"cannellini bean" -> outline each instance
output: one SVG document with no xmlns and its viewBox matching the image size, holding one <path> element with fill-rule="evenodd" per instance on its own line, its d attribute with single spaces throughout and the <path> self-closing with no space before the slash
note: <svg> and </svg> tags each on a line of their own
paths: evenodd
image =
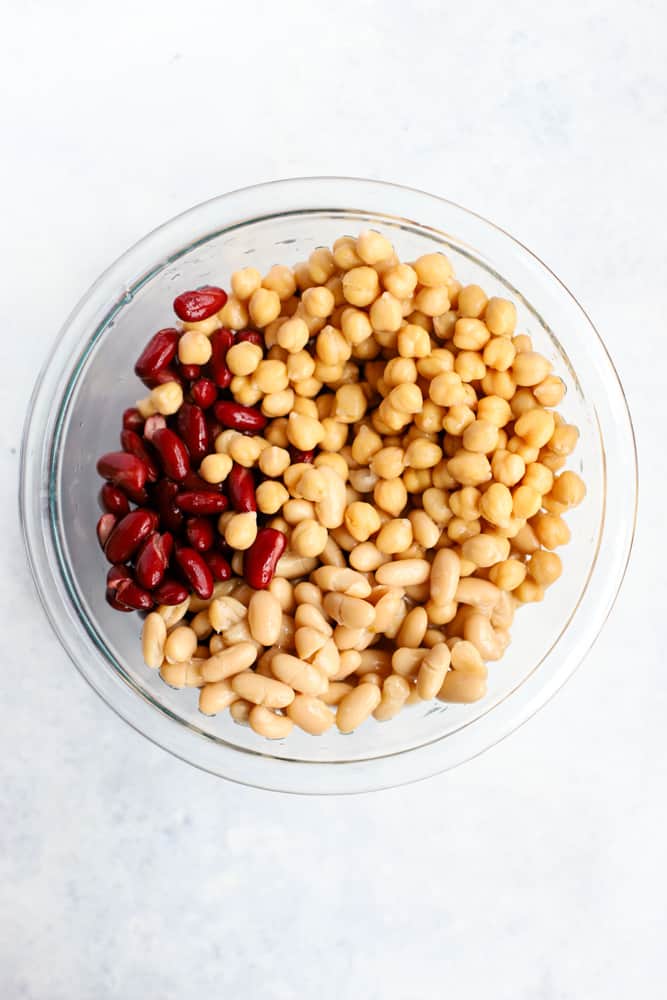
<svg viewBox="0 0 667 1000">
<path fill-rule="evenodd" d="M 271 666 L 276 678 L 297 691 L 316 696 L 322 694 L 328 686 L 328 681 L 324 673 L 315 666 L 288 653 L 280 653 L 273 660 Z"/>
<path fill-rule="evenodd" d="M 417 648 L 421 646 L 424 637 L 428 626 L 428 616 L 426 610 L 422 607 L 415 607 L 406 615 L 396 636 L 396 643 L 398 647 L 408 647 Z"/>
<path fill-rule="evenodd" d="M 328 689 L 320 698 L 326 705 L 335 706 L 339 704 L 342 699 L 354 689 L 353 685 L 340 681 L 331 681 Z"/>
<path fill-rule="evenodd" d="M 377 721 L 388 721 L 396 716 L 407 702 L 411 690 L 409 682 L 403 676 L 392 674 L 383 681 L 381 701 L 372 714 Z"/>
<path fill-rule="evenodd" d="M 312 658 L 312 664 L 329 678 L 338 675 L 340 668 L 340 652 L 333 639 L 327 639 L 323 646 L 316 652 Z"/>
<path fill-rule="evenodd" d="M 321 524 L 326 528 L 330 529 L 338 527 L 343 524 L 346 506 L 346 499 L 345 482 L 333 469 L 327 466 L 321 466 L 319 471 L 326 481 L 326 492 L 323 498 L 315 504 L 316 515 Z"/>
<path fill-rule="evenodd" d="M 329 729 L 334 724 L 336 717 L 323 701 L 310 695 L 298 694 L 287 708 L 287 715 L 299 728 L 312 735 L 321 735 Z"/>
<path fill-rule="evenodd" d="M 248 607 L 248 623 L 251 635 L 256 641 L 265 646 L 270 646 L 277 642 L 280 635 L 282 620 L 282 609 L 279 601 L 269 590 L 254 592 Z"/>
<path fill-rule="evenodd" d="M 404 647 L 395 649 L 392 655 L 391 665 L 394 672 L 402 676 L 411 677 L 415 676 L 420 667 L 424 657 L 429 650 L 423 648 L 415 649 L 408 647 Z"/>
<path fill-rule="evenodd" d="M 193 629 L 187 626 L 181 626 L 179 625 L 169 633 L 164 644 L 164 656 L 168 663 L 179 663 L 187 661 L 194 656 L 198 644 L 197 635 Z"/>
<path fill-rule="evenodd" d="M 249 712 L 248 721 L 252 729 L 259 735 L 269 739 L 282 739 L 289 735 L 294 725 L 292 719 L 284 715 L 280 715 L 263 705 L 257 704 Z"/>
<path fill-rule="evenodd" d="M 164 648 L 167 635 L 167 626 L 163 617 L 155 611 L 146 616 L 142 632 L 142 650 L 145 664 L 153 669 L 157 669 L 161 666 L 164 656 Z"/>
<path fill-rule="evenodd" d="M 490 614 L 499 597 L 499 590 L 491 582 L 482 579 L 467 577 L 460 580 L 456 590 L 455 599 L 460 603 L 470 605 L 486 614 Z"/>
<path fill-rule="evenodd" d="M 502 654 L 502 650 L 494 629 L 489 619 L 484 615 L 476 613 L 467 617 L 464 627 L 464 639 L 471 642 L 477 649 L 484 661 L 498 660 Z"/>
<path fill-rule="evenodd" d="M 452 644 L 451 651 L 451 661 L 452 669 L 468 673 L 472 673 L 480 676 L 486 678 L 487 674 L 487 669 L 477 648 L 473 643 L 467 640 L 458 640 Z"/>
<path fill-rule="evenodd" d="M 283 708 L 290 704 L 294 697 L 294 690 L 288 685 L 276 679 L 260 675 L 252 671 L 245 671 L 235 675 L 231 681 L 232 689 L 243 699 L 257 705 L 263 705 L 269 708 Z"/>
<path fill-rule="evenodd" d="M 243 699 L 239 698 L 229 706 L 229 712 L 234 722 L 240 725 L 248 725 L 249 715 L 252 708 L 252 703 Z"/>
<path fill-rule="evenodd" d="M 330 566 L 324 566 L 315 570 L 312 574 L 313 581 L 324 591 L 336 591 L 352 597 L 367 598 L 371 592 L 371 586 L 362 574 L 354 570 Z"/>
<path fill-rule="evenodd" d="M 360 725 L 373 713 L 380 703 L 382 696 L 380 688 L 372 684 L 361 683 L 349 693 L 344 696 L 338 705 L 336 716 L 336 723 L 341 733 L 350 733 Z"/>
<path fill-rule="evenodd" d="M 323 601 L 323 606 L 326 613 L 337 622 L 353 629 L 364 628 L 370 628 L 373 624 L 375 617 L 375 608 L 366 601 L 334 592 L 325 594 Z"/>
<path fill-rule="evenodd" d="M 216 632 L 220 633 L 241 621 L 247 616 L 247 607 L 240 601 L 230 596 L 215 598 L 211 603 L 208 609 L 208 616 L 211 625 Z"/>
<path fill-rule="evenodd" d="M 167 628 L 171 628 L 184 618 L 190 607 L 192 598 L 189 595 L 181 604 L 175 605 L 160 605 L 157 609 L 156 613 L 163 619 Z"/>
<path fill-rule="evenodd" d="M 340 651 L 352 649 L 359 650 L 365 649 L 375 640 L 375 633 L 366 629 L 352 629 L 343 625 L 337 625 L 335 629 L 333 638 L 336 646 Z"/>
<path fill-rule="evenodd" d="M 305 576 L 315 570 L 318 564 L 317 558 L 301 556 L 288 550 L 278 560 L 275 571 L 276 575 L 289 579 L 294 579 Z"/>
<path fill-rule="evenodd" d="M 425 559 L 403 559 L 384 564 L 377 569 L 375 575 L 377 582 L 384 585 L 404 587 L 422 583 L 429 579 L 432 565 Z"/>
<path fill-rule="evenodd" d="M 436 697 L 442 686 L 451 661 L 450 649 L 443 641 L 427 651 L 420 664 L 417 676 L 417 690 L 420 697 L 424 700 L 430 700 Z"/>
<path fill-rule="evenodd" d="M 222 711 L 238 699 L 238 695 L 234 691 L 229 680 L 225 679 L 215 683 L 206 684 L 201 688 L 199 698 L 199 711 L 207 715 L 214 715 Z"/>
<path fill-rule="evenodd" d="M 325 634 L 315 628 L 309 627 L 303 627 L 296 629 L 294 636 L 295 647 L 297 654 L 300 659 L 309 660 L 323 647 L 328 640 Z"/>
<path fill-rule="evenodd" d="M 447 702 L 460 703 L 471 703 L 479 700 L 486 695 L 486 678 L 474 674 L 455 670 L 451 670 L 446 673 L 443 684 L 438 694 L 439 700 Z"/>
<path fill-rule="evenodd" d="M 332 636 L 333 630 L 331 626 L 327 621 L 322 611 L 318 606 L 306 604 L 300 604 L 297 608 L 294 616 L 294 620 L 296 628 L 310 627 L 324 634 L 327 638 Z"/>
<path fill-rule="evenodd" d="M 193 659 L 189 661 L 181 663 L 169 663 L 165 660 L 160 669 L 160 675 L 163 681 L 170 686 L 175 688 L 194 687 L 201 687 L 205 682 L 202 676 L 201 667 L 202 661 L 198 659 Z"/>
<path fill-rule="evenodd" d="M 208 683 L 219 681 L 245 670 L 253 664 L 257 658 L 257 649 L 254 644 L 247 642 L 240 642 L 225 649 L 204 661 L 201 668 L 202 677 Z"/>
</svg>

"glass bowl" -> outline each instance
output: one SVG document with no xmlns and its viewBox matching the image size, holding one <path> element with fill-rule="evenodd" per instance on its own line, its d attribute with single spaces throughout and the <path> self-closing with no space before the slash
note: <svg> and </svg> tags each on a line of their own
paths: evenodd
<svg viewBox="0 0 667 1000">
<path fill-rule="evenodd" d="M 58 637 L 82 675 L 115 711 L 145 736 L 187 761 L 225 778 L 259 787 L 301 793 L 357 792 L 402 784 L 448 769 L 490 747 L 525 721 L 555 693 L 583 659 L 607 617 L 623 577 L 632 542 L 636 504 L 636 459 L 632 427 L 622 389 L 606 350 L 585 312 L 548 268 L 508 234 L 482 218 L 446 200 L 411 189 L 370 181 L 334 178 L 310 178 L 274 182 L 233 192 L 195 207 L 153 231 L 118 260 L 99 278 L 68 319 L 37 383 L 29 409 L 22 454 L 21 505 L 27 553 L 42 603 Z M 580 442 L 570 465 L 584 477 L 588 491 L 584 504 L 568 516 L 573 540 L 563 552 L 564 572 L 542 603 L 519 610 L 513 628 L 513 641 L 501 662 L 490 664 L 488 697 L 473 705 L 426 703 L 407 709 L 390 723 L 368 722 L 350 736 L 331 731 L 319 739 L 295 730 L 285 741 L 269 743 L 224 714 L 210 719 L 197 712 L 197 690 L 173 690 L 141 662 L 139 616 L 114 613 L 104 600 L 106 565 L 95 538 L 99 484 L 95 466 L 98 455 L 116 447 L 121 411 L 144 393 L 133 373 L 133 362 L 153 330 L 172 322 L 171 302 L 178 291 L 210 283 L 227 285 L 232 270 L 251 264 L 263 271 L 276 262 L 295 263 L 342 234 L 354 234 L 367 227 L 380 229 L 395 242 L 400 258 L 410 260 L 427 251 L 446 251 L 463 283 L 480 283 L 489 294 L 509 297 L 517 303 L 520 331 L 528 332 L 568 385 L 561 412 L 581 430 Z"/>
</svg>

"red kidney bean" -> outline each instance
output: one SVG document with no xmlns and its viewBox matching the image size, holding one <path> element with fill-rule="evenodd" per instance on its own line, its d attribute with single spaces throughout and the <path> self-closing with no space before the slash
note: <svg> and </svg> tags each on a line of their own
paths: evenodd
<svg viewBox="0 0 667 1000">
<path fill-rule="evenodd" d="M 177 493 L 176 502 L 180 510 L 190 514 L 201 515 L 210 515 L 222 513 L 227 509 L 228 503 L 227 497 L 220 493 L 209 491 L 186 491 Z"/>
<path fill-rule="evenodd" d="M 156 459 L 139 435 L 135 432 L 131 430 L 122 430 L 120 437 L 120 442 L 124 451 L 137 457 L 143 461 L 147 469 L 147 482 L 156 482 L 160 476 L 160 467 Z"/>
<path fill-rule="evenodd" d="M 200 477 L 194 470 L 191 470 L 179 486 L 181 492 L 219 492 L 223 492 L 223 484 L 213 484 L 209 483 Z"/>
<path fill-rule="evenodd" d="M 115 592 L 115 602 L 111 605 L 122 610 L 150 610 L 154 605 L 154 600 L 149 592 L 130 579 L 120 582 Z"/>
<path fill-rule="evenodd" d="M 213 590 L 213 577 L 211 571 L 201 555 L 192 548 L 177 546 L 175 550 L 175 560 L 187 580 L 198 596 L 205 600 L 211 597 Z"/>
<path fill-rule="evenodd" d="M 308 463 L 312 463 L 314 458 L 315 450 L 307 450 L 307 451 L 298 449 L 290 445 L 289 448 L 292 464 Z"/>
<path fill-rule="evenodd" d="M 226 364 L 226 355 L 228 350 L 234 342 L 234 336 L 232 332 L 226 329 L 222 329 L 213 333 L 210 339 L 212 350 L 212 355 L 209 364 L 209 370 L 214 381 L 221 388 L 227 388 L 231 383 L 233 376 L 231 371 Z"/>
<path fill-rule="evenodd" d="M 126 612 L 133 610 L 131 607 L 118 602 L 116 596 L 118 588 L 122 582 L 131 582 L 132 578 L 131 574 L 127 568 L 123 566 L 112 566 L 107 575 L 106 600 L 115 610 Z"/>
<path fill-rule="evenodd" d="M 251 470 L 238 464 L 234 463 L 226 481 L 227 492 L 231 503 L 236 512 L 252 512 L 257 510 L 254 478 Z"/>
<path fill-rule="evenodd" d="M 154 380 L 161 371 L 167 367 L 176 356 L 180 334 L 176 329 L 168 328 L 157 332 L 147 344 L 136 362 L 134 370 L 137 376 L 143 380 L 147 379 Z"/>
<path fill-rule="evenodd" d="M 220 401 L 215 404 L 214 411 L 216 418 L 222 423 L 224 427 L 231 428 L 241 431 L 249 431 L 253 432 L 262 430 L 267 425 L 267 419 L 259 410 L 230 401 Z"/>
<path fill-rule="evenodd" d="M 110 483 L 105 483 L 102 487 L 100 493 L 100 502 L 103 509 L 107 512 L 122 517 L 130 511 L 128 499 L 122 491 Z"/>
<path fill-rule="evenodd" d="M 144 426 L 144 419 L 136 407 L 132 407 L 125 410 L 123 414 L 122 421 L 123 429 L 132 430 L 138 433 L 141 433 Z"/>
<path fill-rule="evenodd" d="M 179 491 L 179 485 L 165 478 L 159 481 L 153 489 L 152 494 L 159 516 L 162 528 L 178 534 L 182 526 L 184 518 L 176 502 L 176 498 Z"/>
<path fill-rule="evenodd" d="M 208 429 L 203 410 L 197 405 L 184 402 L 181 406 L 176 416 L 176 429 L 187 448 L 193 462 L 199 463 L 209 450 L 209 442 Z"/>
<path fill-rule="evenodd" d="M 146 419 L 144 430 L 144 436 L 147 440 L 151 441 L 154 434 L 158 430 L 166 428 L 167 424 L 165 417 L 160 414 L 155 414 Z"/>
<path fill-rule="evenodd" d="M 198 322 L 206 319 L 218 312 L 225 304 L 227 300 L 227 293 L 220 288 L 215 286 L 204 286 L 199 289 L 182 293 L 174 299 L 173 307 L 176 314 L 183 322 Z"/>
<path fill-rule="evenodd" d="M 136 559 L 135 566 L 136 581 L 147 590 L 152 590 L 159 585 L 165 574 L 173 546 L 172 536 L 168 534 L 162 536 L 154 532 L 143 544 Z"/>
<path fill-rule="evenodd" d="M 184 379 L 180 371 L 172 366 L 169 366 L 156 373 L 155 377 L 142 379 L 145 385 L 151 389 L 162 384 L 170 382 L 176 382 L 183 386 Z"/>
<path fill-rule="evenodd" d="M 199 378 L 201 373 L 201 366 L 194 364 L 187 365 L 181 363 L 179 366 L 180 373 L 185 380 L 192 382 Z"/>
<path fill-rule="evenodd" d="M 221 553 L 214 551 L 208 551 L 202 555 L 209 568 L 215 580 L 222 581 L 230 579 L 232 574 L 231 567 L 228 561 Z"/>
<path fill-rule="evenodd" d="M 188 452 L 186 446 L 179 436 L 169 428 L 156 430 L 151 440 L 159 455 L 165 473 L 171 480 L 183 480 L 190 470 L 190 464 Z"/>
<path fill-rule="evenodd" d="M 112 513 L 105 513 L 98 519 L 96 530 L 99 543 L 103 550 L 109 537 L 116 525 L 118 520 L 117 516 Z"/>
<path fill-rule="evenodd" d="M 125 492 L 131 497 L 141 494 L 148 477 L 148 470 L 144 462 L 135 456 L 122 451 L 106 453 L 97 461 L 97 470 L 100 475 Z"/>
<path fill-rule="evenodd" d="M 171 606 L 180 604 L 188 597 L 188 590 L 185 585 L 176 580 L 165 577 L 162 582 L 155 589 L 152 594 L 153 598 L 157 604 L 161 604 Z"/>
<path fill-rule="evenodd" d="M 287 541 L 286 536 L 280 531 L 270 528 L 261 528 L 254 542 L 246 552 L 244 558 L 244 576 L 248 584 L 255 589 L 266 589 L 274 575 L 277 562 L 285 549 Z"/>
<path fill-rule="evenodd" d="M 208 409 L 217 399 L 217 388 L 215 383 L 212 379 L 206 378 L 200 378 L 191 386 L 191 393 L 194 403 L 204 410 Z"/>
<path fill-rule="evenodd" d="M 259 332 L 252 330 L 245 330 L 236 334 L 236 342 L 248 342 L 259 346 L 264 350 L 265 344 L 264 339 Z"/>
<path fill-rule="evenodd" d="M 210 520 L 200 516 L 187 518 L 185 528 L 185 536 L 190 546 L 200 552 L 205 552 L 212 548 L 216 536 L 214 528 Z"/>
<path fill-rule="evenodd" d="M 124 563 L 129 560 L 143 542 L 154 529 L 155 523 L 155 515 L 153 511 L 137 510 L 128 514 L 117 523 L 107 540 L 105 547 L 105 554 L 111 563 Z"/>
</svg>

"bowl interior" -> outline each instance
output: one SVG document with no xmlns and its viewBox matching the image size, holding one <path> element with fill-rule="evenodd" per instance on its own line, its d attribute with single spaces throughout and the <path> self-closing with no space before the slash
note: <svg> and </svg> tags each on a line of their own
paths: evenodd
<svg viewBox="0 0 667 1000">
<path fill-rule="evenodd" d="M 50 518 L 60 566 L 75 612 L 116 680 L 131 687 L 157 713 L 206 740 L 261 756 L 295 761 L 342 762 L 370 760 L 440 741 L 490 715 L 540 670 L 546 656 L 557 656 L 558 644 L 584 595 L 598 554 L 605 512 L 605 449 L 594 398 L 597 383 L 586 386 L 586 372 L 565 351 L 561 339 L 571 345 L 593 334 L 584 314 L 563 305 L 564 291 L 557 286 L 550 294 L 524 270 L 519 274 L 513 257 L 491 259 L 475 247 L 453 235 L 390 216 L 348 209 L 292 211 L 226 226 L 171 255 L 138 280 L 128 273 L 127 280 L 134 282 L 107 313 L 71 368 L 59 406 L 50 467 Z M 144 343 L 155 330 L 174 321 L 170 303 L 179 291 L 208 283 L 228 285 L 231 271 L 250 264 L 265 272 L 273 263 L 295 263 L 306 258 L 315 246 L 329 245 L 343 233 L 355 234 L 371 225 L 390 236 L 402 260 L 410 260 L 427 251 L 442 250 L 450 256 L 462 283 L 479 283 L 488 293 L 513 299 L 518 309 L 518 331 L 530 333 L 536 348 L 549 358 L 568 387 L 560 412 L 580 429 L 580 443 L 569 465 L 583 477 L 589 490 L 584 504 L 568 516 L 573 540 L 562 553 L 565 571 L 542 603 L 521 609 L 516 615 L 510 647 L 501 661 L 490 665 L 488 695 L 482 702 L 469 706 L 432 703 L 412 707 L 388 724 L 368 723 L 349 736 L 332 731 L 317 740 L 295 730 L 286 741 L 268 743 L 232 721 L 227 712 L 210 719 L 197 712 L 197 691 L 169 689 L 142 661 L 139 638 L 141 623 L 137 615 L 121 615 L 111 610 L 104 600 L 104 576 L 108 566 L 95 541 L 94 526 L 98 515 L 96 457 L 117 447 L 121 411 L 146 392 L 131 370 Z"/>
</svg>

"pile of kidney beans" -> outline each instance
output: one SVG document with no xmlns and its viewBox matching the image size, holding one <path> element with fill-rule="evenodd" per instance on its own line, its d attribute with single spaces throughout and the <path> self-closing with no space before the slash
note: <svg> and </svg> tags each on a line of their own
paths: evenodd
<svg viewBox="0 0 667 1000">
<path fill-rule="evenodd" d="M 211 334 L 212 357 L 204 367 L 180 364 L 177 356 L 180 331 L 170 328 L 158 331 L 147 344 L 136 363 L 135 373 L 149 389 L 172 380 L 182 384 L 185 402 L 173 416 L 153 415 L 144 420 L 136 407 L 123 412 L 119 451 L 107 452 L 97 462 L 97 472 L 106 480 L 99 495 L 104 512 L 97 524 L 97 536 L 111 567 L 107 576 L 106 601 L 118 611 L 148 610 L 159 604 L 173 605 L 183 602 L 192 590 L 202 599 L 210 599 L 215 581 L 231 578 L 230 553 L 217 529 L 217 518 L 229 507 L 238 512 L 256 511 L 254 471 L 235 464 L 225 482 L 216 486 L 201 479 L 195 470 L 206 455 L 214 451 L 215 437 L 227 427 L 252 435 L 264 429 L 268 419 L 257 409 L 235 403 L 228 390 L 232 376 L 224 358 L 233 342 L 247 339 L 264 347 L 263 337 L 253 329 L 235 334 L 224 328 Z M 284 533 L 264 526 L 260 528 L 253 546 L 244 554 L 244 578 L 255 589 L 266 589 L 287 543 Z M 221 288 L 207 287 L 179 295 L 173 303 L 177 317 L 186 322 L 197 322 L 212 316 L 224 306 L 227 296 Z M 313 457 L 300 454 L 296 460 L 307 461 Z"/>
</svg>

